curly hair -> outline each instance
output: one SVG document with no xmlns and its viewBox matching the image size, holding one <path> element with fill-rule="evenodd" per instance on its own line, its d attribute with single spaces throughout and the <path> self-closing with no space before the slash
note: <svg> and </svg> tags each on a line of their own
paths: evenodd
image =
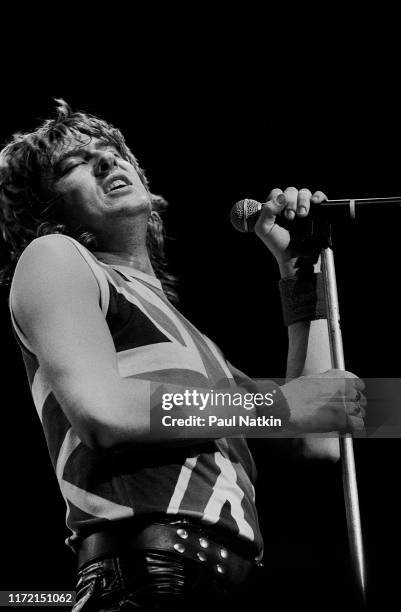
<svg viewBox="0 0 401 612">
<path fill-rule="evenodd" d="M 0 227 L 3 244 L 1 245 L 0 284 L 9 285 L 16 265 L 23 251 L 33 239 L 47 234 L 60 233 L 73 237 L 89 250 L 96 250 L 96 238 L 92 233 L 78 229 L 70 228 L 52 218 L 52 204 L 56 198 L 49 199 L 49 189 L 45 196 L 44 179 L 51 172 L 55 151 L 71 136 L 80 139 L 84 136 L 100 139 L 104 143 L 115 147 L 122 157 L 134 166 L 142 182 L 150 194 L 152 211 L 148 221 L 147 246 L 152 265 L 169 299 L 174 302 L 178 301 L 175 277 L 168 272 L 165 251 L 165 236 L 163 224 L 160 214 L 166 209 L 167 203 L 162 196 L 150 193 L 147 179 L 137 160 L 126 144 L 122 133 L 110 124 L 92 115 L 81 112 L 73 112 L 68 104 L 62 99 L 56 99 L 56 116 L 43 122 L 36 130 L 28 133 L 15 133 L 10 141 L 0 152 Z"/>
</svg>

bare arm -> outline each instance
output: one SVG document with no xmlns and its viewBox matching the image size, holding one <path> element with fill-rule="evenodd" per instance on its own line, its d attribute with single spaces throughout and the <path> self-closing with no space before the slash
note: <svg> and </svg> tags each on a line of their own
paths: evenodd
<svg viewBox="0 0 401 612">
<path fill-rule="evenodd" d="M 289 345 L 286 376 L 288 381 L 301 376 L 316 374 L 327 371 L 332 367 L 327 322 L 324 318 L 313 321 L 304 321 L 295 323 L 288 328 Z M 337 460 L 340 455 L 338 438 L 334 434 L 330 437 L 314 436 L 310 435 L 303 438 L 302 451 L 304 456 Z"/>
<path fill-rule="evenodd" d="M 295 323 L 288 328 L 289 349 L 288 352 L 286 377 L 288 381 L 298 377 L 327 371 L 332 367 L 327 322 L 325 319 L 310 321 L 303 321 Z"/>
<path fill-rule="evenodd" d="M 119 376 L 115 348 L 99 304 L 100 292 L 97 282 L 90 268 L 70 242 L 49 236 L 31 244 L 21 257 L 14 277 L 11 298 L 12 308 L 17 321 L 24 332 L 55 395 L 67 417 L 83 442 L 92 447 L 107 445 L 109 436 L 118 435 L 120 425 L 126 421 L 127 413 L 126 391 Z M 135 426 L 140 432 L 143 427 L 145 417 L 138 400 L 135 413 Z M 138 385 L 137 394 L 141 391 Z"/>
</svg>

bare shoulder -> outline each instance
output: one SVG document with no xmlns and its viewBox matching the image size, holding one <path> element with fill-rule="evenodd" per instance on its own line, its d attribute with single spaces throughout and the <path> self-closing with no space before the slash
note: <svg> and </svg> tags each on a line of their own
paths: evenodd
<svg viewBox="0 0 401 612">
<path fill-rule="evenodd" d="M 69 299 L 78 294 L 82 297 L 87 296 L 92 296 L 98 299 L 99 289 L 95 279 L 87 263 L 73 242 L 65 236 L 57 234 L 51 234 L 33 240 L 22 253 L 15 270 L 11 288 L 11 297 L 13 309 L 18 313 L 46 300 L 50 303 Z"/>
<path fill-rule="evenodd" d="M 69 263 L 73 264 L 74 260 L 78 261 L 82 259 L 78 250 L 71 239 L 66 236 L 59 234 L 51 234 L 34 239 L 26 248 L 23 252 L 18 262 L 16 269 L 16 274 L 19 274 L 21 269 L 27 268 L 32 268 L 35 266 L 43 267 L 50 269 L 64 263 Z"/>
</svg>

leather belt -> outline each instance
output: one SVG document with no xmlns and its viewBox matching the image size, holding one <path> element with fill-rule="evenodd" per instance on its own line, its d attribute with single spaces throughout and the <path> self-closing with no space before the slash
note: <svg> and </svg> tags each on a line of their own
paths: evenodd
<svg viewBox="0 0 401 612">
<path fill-rule="evenodd" d="M 128 529 L 121 531 L 111 530 L 93 533 L 82 541 L 78 554 L 78 564 L 79 568 L 89 563 L 108 557 L 128 556 L 131 551 L 145 550 L 151 552 L 163 551 L 187 558 L 210 569 L 216 574 L 236 584 L 240 584 L 245 581 L 257 563 L 254 559 L 247 558 L 218 543 L 204 530 L 185 521 L 177 521 L 173 524 L 155 522 L 131 534 Z"/>
</svg>

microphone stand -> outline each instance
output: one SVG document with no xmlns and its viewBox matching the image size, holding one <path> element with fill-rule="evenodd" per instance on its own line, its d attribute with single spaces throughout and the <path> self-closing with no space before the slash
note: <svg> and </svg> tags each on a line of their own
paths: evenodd
<svg viewBox="0 0 401 612">
<path fill-rule="evenodd" d="M 353 442 L 351 434 L 340 434 L 339 442 L 342 467 L 342 474 L 350 553 L 357 587 L 363 603 L 366 602 L 366 572 L 362 534 L 354 453 Z M 342 338 L 340 326 L 340 321 L 336 277 L 333 252 L 330 241 L 329 246 L 325 246 L 321 252 L 321 264 L 326 297 L 328 326 L 332 366 L 337 369 L 345 370 L 345 365 Z"/>
</svg>

